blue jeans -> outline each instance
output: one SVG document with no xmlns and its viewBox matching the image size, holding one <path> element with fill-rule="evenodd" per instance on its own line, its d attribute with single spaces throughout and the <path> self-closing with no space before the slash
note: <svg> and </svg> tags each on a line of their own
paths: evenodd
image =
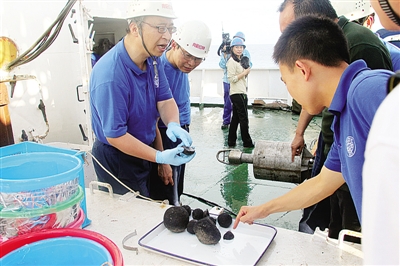
<svg viewBox="0 0 400 266">
<path fill-rule="evenodd" d="M 223 82 L 224 92 L 224 101 L 223 120 L 223 124 L 225 125 L 229 125 L 231 122 L 232 109 L 232 105 L 229 93 L 230 91 L 230 84 L 228 83 Z"/>
</svg>

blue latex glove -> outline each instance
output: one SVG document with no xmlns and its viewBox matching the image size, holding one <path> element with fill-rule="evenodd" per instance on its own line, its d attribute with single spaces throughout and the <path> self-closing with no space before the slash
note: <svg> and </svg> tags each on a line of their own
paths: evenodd
<svg viewBox="0 0 400 266">
<path fill-rule="evenodd" d="M 178 123 L 174 122 L 170 122 L 167 127 L 167 129 L 166 133 L 170 140 L 171 140 L 174 142 L 178 141 L 177 140 L 177 138 L 181 139 L 182 143 L 186 146 L 188 146 L 188 147 L 192 145 L 192 140 L 188 132 L 181 127 Z"/>
<path fill-rule="evenodd" d="M 182 148 L 183 143 L 179 144 L 176 148 L 164 150 L 165 151 L 157 151 L 156 156 L 156 162 L 159 164 L 167 164 L 175 166 L 179 166 L 183 164 L 185 164 L 189 162 L 194 158 L 195 154 L 189 155 L 183 154 L 183 146 Z"/>
</svg>

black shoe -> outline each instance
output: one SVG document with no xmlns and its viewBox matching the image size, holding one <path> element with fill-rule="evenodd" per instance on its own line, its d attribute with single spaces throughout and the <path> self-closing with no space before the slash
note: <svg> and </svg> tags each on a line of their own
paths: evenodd
<svg viewBox="0 0 400 266">
<path fill-rule="evenodd" d="M 222 124 L 221 127 L 222 130 L 227 129 L 229 128 L 229 124 Z"/>
<path fill-rule="evenodd" d="M 254 144 L 252 143 L 248 143 L 250 144 L 243 144 L 243 147 L 248 148 L 254 148 Z"/>
<path fill-rule="evenodd" d="M 229 143 L 228 141 L 228 145 L 231 149 L 232 148 L 236 146 L 236 143 Z"/>
</svg>

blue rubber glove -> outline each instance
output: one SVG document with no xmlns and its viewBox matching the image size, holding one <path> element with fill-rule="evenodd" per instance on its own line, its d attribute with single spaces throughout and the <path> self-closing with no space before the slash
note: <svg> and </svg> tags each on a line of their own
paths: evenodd
<svg viewBox="0 0 400 266">
<path fill-rule="evenodd" d="M 181 127 L 178 123 L 174 122 L 170 122 L 167 127 L 167 129 L 166 133 L 170 140 L 171 140 L 174 142 L 178 141 L 177 140 L 177 138 L 181 139 L 182 143 L 186 146 L 190 147 L 192 144 L 192 140 L 188 132 Z"/>
<path fill-rule="evenodd" d="M 157 151 L 156 156 L 156 162 L 159 164 L 167 164 L 175 166 L 179 166 L 183 164 L 185 164 L 189 162 L 194 158 L 195 154 L 196 153 L 194 153 L 190 155 L 183 154 L 183 146 L 182 148 L 183 143 L 179 144 L 176 148 L 164 150 L 165 151 Z"/>
</svg>

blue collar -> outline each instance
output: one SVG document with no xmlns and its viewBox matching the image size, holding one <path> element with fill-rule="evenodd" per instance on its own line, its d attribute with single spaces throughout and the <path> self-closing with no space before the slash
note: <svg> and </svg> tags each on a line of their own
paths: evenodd
<svg viewBox="0 0 400 266">
<path fill-rule="evenodd" d="M 366 64 L 364 60 L 356 60 L 347 67 L 343 73 L 333 98 L 330 106 L 329 111 L 335 114 L 342 112 L 346 105 L 347 101 L 347 97 L 351 84 L 356 76 L 363 70 L 369 69 Z"/>
<path fill-rule="evenodd" d="M 130 69 L 137 75 L 140 75 L 147 72 L 146 71 L 141 70 L 131 59 L 124 45 L 124 41 L 125 37 L 123 39 L 116 44 L 117 48 L 117 51 L 122 55 L 121 58 L 122 61 L 124 65 L 125 65 Z M 152 61 L 150 62 L 148 60 L 152 58 L 149 58 L 145 61 L 147 61 L 147 70 L 149 70 L 149 66 L 152 66 Z"/>
</svg>

